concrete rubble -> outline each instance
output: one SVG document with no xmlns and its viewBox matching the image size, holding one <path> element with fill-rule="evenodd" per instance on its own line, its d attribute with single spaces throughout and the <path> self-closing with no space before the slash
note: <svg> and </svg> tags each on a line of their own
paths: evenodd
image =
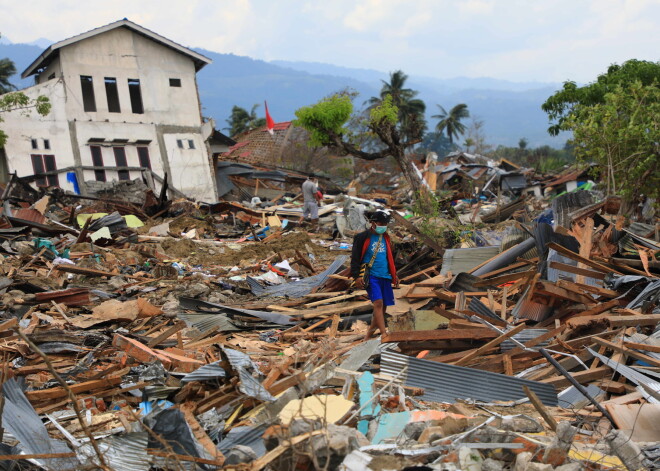
<svg viewBox="0 0 660 471">
<path fill-rule="evenodd" d="M 112 199 L 87 198 L 54 190 L 29 191 L 13 180 L 4 188 L 0 224 L 0 346 L 2 370 L 0 465 L 3 469 L 91 469 L 384 470 L 551 471 L 660 469 L 660 248 L 657 219 L 648 205 L 629 217 L 619 216 L 620 198 L 605 197 L 579 172 L 545 175 L 461 153 L 422 172 L 437 196 L 435 214 L 415 215 L 408 189 L 376 171 L 358 176 L 345 191 L 327 185 L 318 232 L 300 223 L 299 174 L 284 183 L 250 185 L 244 175 L 220 203 L 206 204 L 154 195 L 147 187 L 124 199 L 110 188 Z M 388 335 L 365 342 L 371 309 L 365 292 L 351 288 L 348 272 L 352 235 L 364 228 L 371 209 L 386 208 L 395 214 L 391 226 L 401 284 L 395 291 L 398 304 L 388 311 Z M 262 185 L 272 197 L 253 195 Z M 481 197 L 470 193 L 477 183 Z"/>
</svg>

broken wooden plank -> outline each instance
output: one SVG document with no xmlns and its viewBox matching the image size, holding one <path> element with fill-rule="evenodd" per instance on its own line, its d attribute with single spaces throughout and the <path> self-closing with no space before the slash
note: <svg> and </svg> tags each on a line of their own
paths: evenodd
<svg viewBox="0 0 660 471">
<path fill-rule="evenodd" d="M 581 384 L 583 384 L 600 379 L 611 373 L 612 370 L 606 366 L 602 366 L 591 370 L 587 370 L 576 372 L 571 372 L 570 375 Z M 563 387 L 571 385 L 568 379 L 561 375 L 550 378 L 540 380 L 540 382 L 554 385 L 556 387 Z"/>
<path fill-rule="evenodd" d="M 580 275 L 586 277 L 600 280 L 604 279 L 606 275 L 600 271 L 591 270 L 584 268 L 580 268 L 576 266 L 563 263 L 555 261 L 550 261 L 549 267 L 565 272 Z"/>
<path fill-rule="evenodd" d="M 598 344 L 606 347 L 614 351 L 622 353 L 629 356 L 645 362 L 651 365 L 656 367 L 660 367 L 660 361 L 650 356 L 641 353 L 636 350 L 631 349 L 621 345 L 602 339 L 598 338 L 593 338 L 594 342 Z"/>
<path fill-rule="evenodd" d="M 553 431 L 557 431 L 557 423 L 542 403 L 534 391 L 533 391 L 527 386 L 523 384 L 523 390 L 529 399 L 531 403 L 537 411 L 542 417 L 548 425 Z"/>
<path fill-rule="evenodd" d="M 445 329 L 421 331 L 412 331 L 392 332 L 383 337 L 383 342 L 402 342 L 435 340 L 469 339 L 480 340 L 498 337 L 498 333 L 488 328 L 466 328 L 464 329 Z"/>
<path fill-rule="evenodd" d="M 480 355 L 484 352 L 488 350 L 501 344 L 505 340 L 520 332 L 526 328 L 526 324 L 523 323 L 517 326 L 505 333 L 488 342 L 479 348 L 466 355 L 455 363 L 455 365 L 460 366 L 464 365 L 474 358 Z"/>
<path fill-rule="evenodd" d="M 186 327 L 186 323 L 183 321 L 178 321 L 178 322 L 153 339 L 148 342 L 147 346 L 151 348 L 158 345 L 170 337 Z"/>
<path fill-rule="evenodd" d="M 581 262 L 585 265 L 602 272 L 606 274 L 613 272 L 618 274 L 622 274 L 622 273 L 612 268 L 606 266 L 599 263 L 586 258 L 579 255 L 554 242 L 547 243 L 547 247 L 553 249 L 560 254 L 565 256 L 571 259 L 576 261 Z"/>
</svg>

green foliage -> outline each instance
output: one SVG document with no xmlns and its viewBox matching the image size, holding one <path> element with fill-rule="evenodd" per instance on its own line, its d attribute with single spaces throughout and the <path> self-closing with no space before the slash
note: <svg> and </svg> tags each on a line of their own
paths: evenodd
<svg viewBox="0 0 660 471">
<path fill-rule="evenodd" d="M 229 131 L 230 136 L 236 136 L 246 131 L 256 129 L 265 125 L 266 123 L 266 119 L 257 117 L 256 111 L 259 106 L 260 105 L 256 104 L 252 107 L 250 112 L 238 106 L 233 106 L 230 117 L 226 122 L 229 124 L 229 128 L 224 128 Z"/>
<path fill-rule="evenodd" d="M 563 123 L 564 127 L 573 132 L 574 137 L 573 142 L 578 159 L 587 162 L 594 161 L 606 170 L 608 193 L 618 193 L 630 198 L 642 194 L 660 200 L 660 81 L 654 81 L 646 86 L 641 80 L 613 87 L 605 94 L 602 103 L 576 105 Z"/>
<path fill-rule="evenodd" d="M 441 105 L 437 105 L 440 111 L 439 115 L 433 115 L 432 118 L 440 120 L 439 121 L 436 126 L 436 131 L 440 133 L 445 132 L 450 142 L 451 143 L 465 133 L 467 128 L 461 121 L 461 120 L 469 117 L 470 115 L 466 104 L 462 103 L 455 105 L 448 113 Z"/>
<path fill-rule="evenodd" d="M 413 140 L 422 136 L 426 127 L 426 122 L 424 117 L 426 106 L 424 102 L 416 97 L 419 91 L 404 87 L 408 77 L 401 69 L 390 73 L 390 78 L 389 82 L 382 80 L 382 86 L 379 97 L 373 97 L 368 100 L 369 108 L 371 109 L 382 104 L 386 97 L 390 96 L 393 105 L 398 109 L 397 114 L 397 127 L 402 136 L 409 140 Z"/>
<path fill-rule="evenodd" d="M 572 147 L 567 146 L 562 149 L 555 149 L 546 145 L 533 148 L 529 148 L 527 139 L 521 138 L 518 143 L 518 147 L 512 147 L 500 146 L 490 155 L 495 159 L 505 159 L 523 167 L 533 168 L 542 173 L 546 173 L 560 170 L 563 167 L 574 162 L 575 158 Z"/>
<path fill-rule="evenodd" d="M 557 135 L 560 131 L 570 129 L 566 120 L 577 105 L 586 106 L 591 106 L 605 103 L 606 94 L 612 92 L 619 86 L 628 87 L 634 82 L 639 82 L 644 85 L 660 84 L 660 62 L 643 61 L 632 59 L 620 65 L 614 64 L 609 67 L 607 73 L 599 75 L 596 81 L 580 88 L 575 82 L 569 81 L 564 83 L 562 89 L 547 99 L 541 108 L 547 113 L 552 124 L 547 131 L 552 135 Z"/>
<path fill-rule="evenodd" d="M 370 125 L 375 126 L 385 125 L 388 123 L 391 125 L 396 125 L 398 121 L 398 116 L 399 110 L 397 106 L 393 104 L 393 100 L 391 95 L 387 95 L 382 101 L 381 104 L 374 107 L 370 110 Z"/>
<path fill-rule="evenodd" d="M 0 94 L 4 94 L 16 89 L 15 86 L 9 82 L 9 78 L 16 73 L 16 69 L 14 64 L 9 58 L 0 59 Z"/>
<path fill-rule="evenodd" d="M 29 115 L 33 108 L 39 115 L 43 116 L 47 115 L 51 109 L 51 104 L 49 100 L 46 96 L 39 96 L 35 99 L 32 99 L 22 92 L 12 92 L 0 96 L 0 113 L 19 111 L 25 115 Z M 3 147 L 8 136 L 0 129 L 0 147 Z M 0 115 L 0 122 L 3 121 L 1 114 Z"/>
<path fill-rule="evenodd" d="M 307 130 L 310 134 L 309 145 L 312 147 L 319 147 L 332 144 L 329 133 L 341 136 L 346 133 L 345 125 L 349 120 L 353 111 L 353 105 L 350 96 L 338 93 L 325 98 L 313 105 L 298 109 L 295 113 L 297 118 L 293 124 L 301 127 Z"/>
</svg>

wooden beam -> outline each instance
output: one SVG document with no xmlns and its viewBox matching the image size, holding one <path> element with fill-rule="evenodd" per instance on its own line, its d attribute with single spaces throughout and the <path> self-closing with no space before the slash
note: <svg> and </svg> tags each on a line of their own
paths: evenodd
<svg viewBox="0 0 660 471">
<path fill-rule="evenodd" d="M 551 261 L 549 267 L 568 273 L 570 273 L 578 275 L 582 275 L 586 277 L 601 280 L 605 278 L 606 274 L 599 271 L 591 270 L 555 261 Z"/>
<path fill-rule="evenodd" d="M 581 262 L 585 265 L 602 272 L 607 274 L 613 272 L 618 274 L 622 274 L 622 273 L 614 269 L 591 260 L 581 256 L 571 251 L 560 245 L 553 242 L 547 243 L 547 247 L 553 249 L 560 254 L 565 256 L 571 259 L 576 261 Z"/>
<path fill-rule="evenodd" d="M 186 323 L 183 321 L 178 321 L 178 322 L 153 339 L 148 342 L 147 345 L 149 348 L 154 347 L 158 345 L 170 337 L 186 327 Z"/>
<path fill-rule="evenodd" d="M 533 391 L 527 386 L 523 384 L 523 390 L 536 410 L 542 417 L 548 425 L 555 432 L 557 428 L 557 423 L 542 403 L 534 391 Z"/>
<path fill-rule="evenodd" d="M 571 376 L 581 384 L 583 384 L 600 379 L 604 377 L 612 370 L 606 366 L 602 366 L 591 370 L 584 370 L 579 372 L 571 373 Z M 553 385 L 556 387 L 562 387 L 571 385 L 568 379 L 561 375 L 550 378 L 541 380 L 540 382 Z"/>
<path fill-rule="evenodd" d="M 660 320 L 660 314 L 648 314 L 650 315 L 628 316 L 608 316 L 607 319 L 611 327 L 634 326 L 655 326 Z"/>
<path fill-rule="evenodd" d="M 479 348 L 466 355 L 456 362 L 455 365 L 460 366 L 464 365 L 474 358 L 480 355 L 486 351 L 501 344 L 505 340 L 520 332 L 526 328 L 526 324 L 522 323 L 505 333 L 488 342 Z"/>
<path fill-rule="evenodd" d="M 646 344 L 642 343 L 628 342 L 624 341 L 624 346 L 634 349 L 643 350 L 656 353 L 660 353 L 660 346 Z"/>
<path fill-rule="evenodd" d="M 645 362 L 651 365 L 656 367 L 660 367 L 660 361 L 650 356 L 641 353 L 635 350 L 628 348 L 624 346 L 613 343 L 603 339 L 598 338 L 594 338 L 594 342 L 598 344 L 606 347 L 614 351 L 622 353 L 629 356 Z"/>
<path fill-rule="evenodd" d="M 497 337 L 497 332 L 487 328 L 467 328 L 463 329 L 444 329 L 421 331 L 412 331 L 392 332 L 383 337 L 383 342 L 412 342 L 434 340 L 469 339 L 476 340 L 480 340 L 493 338 Z"/>
</svg>

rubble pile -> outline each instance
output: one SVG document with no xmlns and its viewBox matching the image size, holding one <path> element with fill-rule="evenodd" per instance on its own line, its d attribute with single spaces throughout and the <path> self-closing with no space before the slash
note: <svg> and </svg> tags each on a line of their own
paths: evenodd
<svg viewBox="0 0 660 471">
<path fill-rule="evenodd" d="M 9 469 L 71 469 L 412 470 L 632 470 L 660 468 L 660 247 L 657 222 L 645 207 L 645 222 L 617 215 L 621 201 L 592 191 L 565 189 L 559 182 L 565 175 L 539 179 L 529 172 L 464 161 L 433 172 L 436 188 L 446 191 L 433 218 L 411 215 L 404 191 L 371 190 L 325 197 L 318 233 L 297 222 L 302 208 L 296 195 L 201 205 L 148 190 L 123 200 L 118 190 L 108 199 L 30 190 L 12 182 L 5 188 L 1 218 L 0 335 L 2 370 L 0 466 Z M 391 231 L 401 283 L 395 290 L 396 305 L 387 310 L 388 332 L 379 339 L 364 340 L 372 309 L 365 291 L 352 288 L 348 270 L 352 236 L 365 228 L 369 209 L 394 207 Z M 500 187 L 488 197 L 473 199 L 464 178 L 492 178 Z M 524 195 L 531 177 L 533 184 L 562 194 Z"/>
</svg>

